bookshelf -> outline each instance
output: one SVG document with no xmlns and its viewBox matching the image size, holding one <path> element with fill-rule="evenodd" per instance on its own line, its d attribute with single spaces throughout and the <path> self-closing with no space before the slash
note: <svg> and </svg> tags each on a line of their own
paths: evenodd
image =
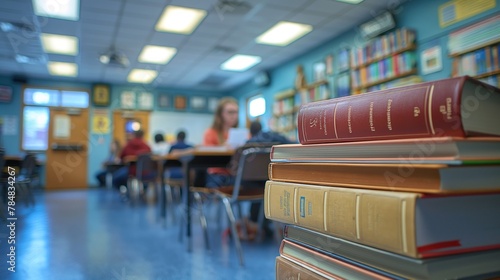
<svg viewBox="0 0 500 280">
<path fill-rule="evenodd" d="M 287 89 L 276 93 L 274 98 L 273 111 L 273 116 L 271 120 L 271 129 L 284 135 L 290 139 L 297 140 L 297 115 L 300 105 L 315 101 L 317 101 L 331 98 L 331 93 L 328 87 L 328 80 L 321 80 L 312 83 L 301 89 Z"/>
<path fill-rule="evenodd" d="M 414 30 L 406 28 L 401 28 L 376 38 L 368 42 L 363 46 L 351 50 L 351 63 L 350 67 L 351 71 L 351 82 L 352 94 L 357 94 L 390 87 L 394 84 L 402 85 L 406 84 L 401 82 L 391 83 L 393 82 L 417 74 L 416 37 Z M 413 81 L 413 79 L 406 79 L 406 81 Z"/>
<path fill-rule="evenodd" d="M 500 87 L 500 16 L 495 16 L 454 32 L 450 33 L 449 37 L 448 46 L 449 56 L 452 60 L 452 77 L 467 75 L 474 77 L 494 86 Z"/>
</svg>

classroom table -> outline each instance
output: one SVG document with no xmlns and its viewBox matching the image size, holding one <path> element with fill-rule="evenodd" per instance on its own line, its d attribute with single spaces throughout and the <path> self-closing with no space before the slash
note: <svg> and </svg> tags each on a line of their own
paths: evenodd
<svg viewBox="0 0 500 280">
<path fill-rule="evenodd" d="M 184 171 L 184 184 L 183 188 L 185 194 L 184 198 L 186 206 L 185 208 L 186 214 L 186 234 L 188 241 L 188 251 L 192 251 L 192 243 L 191 210 L 192 198 L 189 194 L 189 188 L 192 184 L 189 174 L 193 170 L 205 169 L 213 167 L 227 167 L 235 151 L 231 149 L 222 149 L 219 147 L 215 147 L 212 149 L 208 147 L 190 149 L 171 155 L 167 156 L 166 164 L 170 160 L 176 160 L 181 163 Z M 162 175 L 162 189 L 164 190 L 163 186 L 164 180 Z M 165 207 L 162 205 L 162 211 L 164 211 Z M 164 216 L 165 212 L 163 212 Z"/>
<path fill-rule="evenodd" d="M 158 174 L 161 183 L 160 204 L 160 219 L 166 219 L 166 195 L 164 185 L 166 183 L 163 174 L 166 169 L 172 167 L 182 167 L 184 172 L 184 179 L 183 190 L 185 194 L 189 194 L 189 188 L 192 184 L 190 176 L 187 175 L 193 170 L 205 169 L 213 167 L 227 167 L 235 151 L 232 149 L 223 149 L 219 147 L 202 147 L 200 148 L 195 148 L 175 151 L 174 153 L 163 156 L 152 156 L 153 160 L 159 162 Z M 187 223 L 186 234 L 188 241 L 188 251 L 192 251 L 192 246 L 191 209 L 192 199 L 190 195 L 185 195 L 184 199 Z M 129 156 L 124 159 L 124 163 L 129 164 L 133 164 L 137 161 L 137 156 Z"/>
</svg>

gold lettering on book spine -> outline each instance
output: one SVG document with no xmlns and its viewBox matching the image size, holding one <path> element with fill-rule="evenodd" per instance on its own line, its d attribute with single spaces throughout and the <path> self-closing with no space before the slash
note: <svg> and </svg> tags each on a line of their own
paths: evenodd
<svg viewBox="0 0 500 280">
<path fill-rule="evenodd" d="M 349 133 L 352 133 L 351 118 L 351 116 L 352 106 L 349 106 L 348 109 L 348 117 L 347 121 L 348 123 L 348 127 Z"/>
<path fill-rule="evenodd" d="M 370 129 L 373 133 L 375 130 L 373 118 L 374 102 L 370 102 L 369 109 L 369 121 Z"/>
<path fill-rule="evenodd" d="M 387 113 L 387 126 L 388 130 L 392 131 L 392 126 L 391 115 L 391 111 L 392 99 L 388 99 L 387 104 L 386 115 Z"/>
</svg>

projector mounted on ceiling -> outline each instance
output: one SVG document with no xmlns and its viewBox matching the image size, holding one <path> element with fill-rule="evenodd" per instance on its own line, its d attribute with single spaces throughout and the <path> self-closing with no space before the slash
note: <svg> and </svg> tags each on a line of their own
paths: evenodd
<svg viewBox="0 0 500 280">
<path fill-rule="evenodd" d="M 126 68 L 129 66 L 129 60 L 126 56 L 125 54 L 118 52 L 115 48 L 111 48 L 108 52 L 105 53 L 100 55 L 99 59 L 101 63 L 111 66 L 115 66 L 119 67 Z"/>
<path fill-rule="evenodd" d="M 391 13 L 386 11 L 372 20 L 365 23 L 360 26 L 360 31 L 362 35 L 365 39 L 370 39 L 383 33 L 395 27 L 395 23 L 394 18 Z"/>
<path fill-rule="evenodd" d="M 252 9 L 251 5 L 241 0 L 219 0 L 215 5 L 214 3 L 214 7 L 217 13 L 221 16 L 222 16 L 226 13 L 236 15 L 242 15 L 246 14 Z"/>
</svg>

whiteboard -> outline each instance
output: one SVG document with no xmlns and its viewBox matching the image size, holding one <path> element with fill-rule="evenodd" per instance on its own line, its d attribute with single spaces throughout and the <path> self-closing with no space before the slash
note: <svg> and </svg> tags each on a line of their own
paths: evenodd
<svg viewBox="0 0 500 280">
<path fill-rule="evenodd" d="M 187 134 L 186 139 L 187 143 L 195 145 L 202 144 L 203 140 L 203 134 L 207 128 L 211 127 L 213 120 L 213 113 L 190 113 L 168 112 L 160 112 L 156 111 L 151 113 L 150 116 L 149 130 L 151 135 L 147 138 L 154 142 L 154 136 L 157 132 L 169 137 L 167 137 L 167 141 L 171 140 L 174 141 L 177 134 L 180 130 L 184 130 Z"/>
</svg>

